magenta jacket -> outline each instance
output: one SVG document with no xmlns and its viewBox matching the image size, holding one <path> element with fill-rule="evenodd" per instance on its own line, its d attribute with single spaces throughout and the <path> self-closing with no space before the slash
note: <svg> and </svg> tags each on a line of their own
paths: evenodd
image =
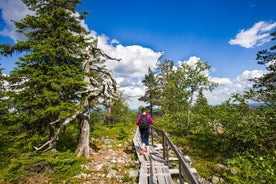
<svg viewBox="0 0 276 184">
<path fill-rule="evenodd" d="M 146 116 L 150 123 L 151 126 L 152 124 L 153 126 L 154 122 L 152 118 L 149 114 L 146 114 Z M 136 125 L 138 125 L 140 120 L 141 115 L 139 115 L 136 121 Z"/>
</svg>

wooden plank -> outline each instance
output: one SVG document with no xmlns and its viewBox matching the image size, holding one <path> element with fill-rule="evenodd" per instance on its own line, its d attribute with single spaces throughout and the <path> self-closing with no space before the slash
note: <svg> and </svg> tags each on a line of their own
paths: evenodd
<svg viewBox="0 0 276 184">
<path fill-rule="evenodd" d="M 139 184 L 148 184 L 149 182 L 147 173 L 148 173 L 147 169 L 149 168 L 143 168 L 145 169 L 140 169 L 139 176 Z"/>
<path fill-rule="evenodd" d="M 172 175 L 176 175 L 179 174 L 179 169 L 169 169 L 169 170 Z"/>
<path fill-rule="evenodd" d="M 164 167 L 163 170 L 163 172 L 167 174 L 165 177 L 165 183 L 168 184 L 173 184 L 173 183 L 170 171 L 168 167 Z"/>
<path fill-rule="evenodd" d="M 170 171 L 163 158 L 153 145 L 149 145 L 148 148 L 147 152 L 143 155 L 140 154 L 140 152 L 142 144 L 140 139 L 140 135 L 138 130 L 136 130 L 133 140 L 134 147 L 139 161 L 141 165 L 140 164 L 139 177 L 139 184 L 173 184 Z"/>
<path fill-rule="evenodd" d="M 142 172 L 143 171 L 146 169 L 144 168 L 148 168 L 148 173 L 146 174 L 149 178 L 149 183 L 169 184 L 171 184 L 173 183 L 170 172 L 168 166 L 165 165 L 161 163 L 157 162 L 145 162 L 147 163 L 142 163 L 141 168 Z M 143 173 L 143 177 L 145 177 L 145 173 L 144 171 Z"/>
<path fill-rule="evenodd" d="M 169 161 L 177 161 L 180 160 L 176 157 L 169 157 Z"/>
<path fill-rule="evenodd" d="M 157 173 L 156 176 L 158 179 L 157 178 L 159 184 L 160 183 L 161 184 L 162 183 L 166 184 L 166 181 L 164 175 L 164 174 L 168 175 L 166 174 L 168 173 L 163 173 L 163 168 L 161 167 L 157 167 L 155 168 Z"/>
</svg>

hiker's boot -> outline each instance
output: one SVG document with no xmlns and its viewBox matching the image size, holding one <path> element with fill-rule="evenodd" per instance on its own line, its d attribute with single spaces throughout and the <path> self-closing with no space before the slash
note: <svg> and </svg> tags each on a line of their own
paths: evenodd
<svg viewBox="0 0 276 184">
<path fill-rule="evenodd" d="M 145 151 L 145 148 L 142 148 L 141 151 L 141 155 L 144 155 Z"/>
</svg>

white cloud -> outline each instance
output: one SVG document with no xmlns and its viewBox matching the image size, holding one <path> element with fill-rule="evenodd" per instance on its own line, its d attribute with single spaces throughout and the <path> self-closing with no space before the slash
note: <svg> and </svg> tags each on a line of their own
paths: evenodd
<svg viewBox="0 0 276 184">
<path fill-rule="evenodd" d="M 233 82 L 228 78 L 223 78 L 213 77 L 209 77 L 211 81 L 212 81 L 219 84 L 220 85 L 232 85 Z"/>
<path fill-rule="evenodd" d="M 259 46 L 271 40 L 270 31 L 271 33 L 272 29 L 276 28 L 276 22 L 268 23 L 270 22 L 261 21 L 254 24 L 253 27 L 247 30 L 242 29 L 236 36 L 235 39 L 232 39 L 228 42 L 232 45 L 239 45 L 246 48 L 251 48 L 255 46 Z"/>
<path fill-rule="evenodd" d="M 125 46 L 121 45 L 118 41 L 114 39 L 109 43 L 109 39 L 106 35 L 97 36 L 98 40 L 98 47 L 102 49 L 105 53 L 112 57 L 121 59 L 121 62 L 116 61 L 112 61 L 108 60 L 106 63 L 108 69 L 112 70 L 119 85 L 124 94 L 129 100 L 126 100 L 131 108 L 137 108 L 144 103 L 138 101 L 138 98 L 144 94 L 144 87 L 141 81 L 143 80 L 145 76 L 148 72 L 148 68 L 154 69 L 156 67 L 156 63 L 158 59 L 162 54 L 161 52 L 156 52 L 151 49 L 136 45 Z"/>
<path fill-rule="evenodd" d="M 211 76 L 209 72 L 205 72 L 206 76 L 208 76 L 210 81 L 212 81 L 218 84 L 218 86 L 211 92 L 207 91 L 203 92 L 208 100 L 209 104 L 213 105 L 217 105 L 229 99 L 233 93 L 242 93 L 246 90 L 252 87 L 252 83 L 247 79 L 253 79 L 251 78 L 259 77 L 264 74 L 264 71 L 260 70 L 256 70 L 248 71 L 250 70 L 245 70 L 242 74 L 238 76 L 233 80 L 229 78 L 219 77 L 215 77 Z M 195 56 L 191 56 L 187 61 L 178 61 L 178 66 L 182 64 L 182 63 L 186 63 L 192 66 L 201 58 Z"/>
<path fill-rule="evenodd" d="M 193 67 L 195 67 L 197 62 L 199 61 L 204 62 L 202 61 L 201 61 L 199 57 L 193 56 L 192 56 L 186 61 L 179 61 L 177 62 L 179 67 L 182 63 L 185 63 Z M 207 76 L 209 75 L 209 70 L 204 70 L 206 71 L 202 71 L 201 74 L 205 74 L 203 75 Z"/>
<path fill-rule="evenodd" d="M 107 54 L 112 57 L 121 59 L 121 61 L 120 62 L 114 61 L 107 61 L 107 67 L 112 70 L 113 70 L 114 74 L 119 77 L 130 78 L 139 78 L 144 77 L 144 76 L 147 72 L 149 67 L 152 69 L 156 67 L 156 63 L 158 58 L 161 56 L 161 52 L 156 52 L 151 49 L 147 48 L 137 45 L 124 46 L 120 44 L 116 45 L 115 46 L 109 43 L 108 42 L 109 38 L 104 35 L 100 35 L 99 37 L 98 35 L 98 47 L 102 49 Z M 112 43 L 115 41 L 113 40 L 110 42 Z"/>
<path fill-rule="evenodd" d="M 98 35 L 95 31 L 90 30 L 92 36 L 98 38 L 98 47 L 111 57 L 120 58 L 121 62 L 113 61 L 107 61 L 107 67 L 112 70 L 119 85 L 124 94 L 128 99 L 127 101 L 130 108 L 138 108 L 139 105 L 143 105 L 143 103 L 138 101 L 138 98 L 143 95 L 145 90 L 142 81 L 145 75 L 148 71 L 148 67 L 155 68 L 157 59 L 161 56 L 162 52 L 157 52 L 151 49 L 136 45 L 124 46 L 117 40 L 113 38 L 110 42 L 108 37 L 104 35 Z M 227 78 L 212 77 L 208 72 L 207 74 L 211 80 L 218 83 L 219 85 L 212 93 L 206 92 L 205 94 L 210 104 L 214 105 L 219 104 L 229 98 L 232 93 L 241 92 L 251 86 L 250 82 L 248 80 L 249 78 L 258 77 L 265 72 L 258 70 L 254 70 L 252 71 L 245 71 L 234 80 Z M 0 8 L 2 11 L 2 19 L 6 22 L 6 27 L 0 31 L 0 35 L 10 37 L 15 41 L 23 38 L 17 34 L 13 25 L 10 20 L 20 20 L 28 13 L 30 13 L 20 0 L 0 0 Z M 251 28 L 247 30 L 243 30 L 237 35 L 235 39 L 230 40 L 230 44 L 238 44 L 244 47 L 250 48 L 256 45 L 260 45 L 268 40 L 268 34 L 267 32 L 276 27 L 276 23 L 271 24 L 264 22 L 258 22 Z M 192 65 L 201 58 L 193 56 L 186 61 L 178 61 L 178 65 L 184 62 L 186 62 Z M 84 27 L 88 28 L 85 22 L 81 22 Z"/>
<path fill-rule="evenodd" d="M 28 9 L 24 3 L 20 0 L 1 0 L 0 3 L 0 8 L 2 12 L 1 17 L 6 24 L 6 27 L 2 30 L 0 30 L 0 36 L 3 36 L 10 37 L 15 43 L 16 41 L 25 39 L 25 36 L 21 33 L 16 32 L 16 28 L 12 21 L 19 21 L 24 18 L 27 14 L 32 15 L 34 15 L 34 13 Z M 87 25 L 85 23 L 83 19 L 81 22 L 81 25 L 87 30 L 89 30 Z M 79 15 L 78 11 L 74 16 L 79 16 Z"/>
<path fill-rule="evenodd" d="M 196 64 L 200 59 L 200 58 L 195 56 L 191 56 L 187 61 L 178 61 L 177 63 L 179 67 L 182 63 L 187 63 L 187 64 L 192 66 Z"/>
<path fill-rule="evenodd" d="M 16 30 L 14 25 L 11 20 L 18 21 L 28 14 L 32 14 L 23 3 L 22 1 L 18 0 L 1 0 L 0 3 L 0 8 L 2 11 L 1 17 L 4 21 L 6 23 L 6 27 L 2 30 L 0 30 L 0 35 L 9 37 L 15 42 L 18 40 L 22 40 L 24 37 L 24 35 L 20 33 L 16 32 Z"/>
<path fill-rule="evenodd" d="M 210 77 L 211 80 L 218 83 L 218 87 L 213 90 L 215 91 L 211 92 L 204 92 L 209 103 L 213 105 L 216 105 L 222 103 L 222 102 L 227 100 L 234 93 L 241 93 L 246 90 L 247 90 L 252 87 L 252 83 L 247 79 L 251 79 L 255 77 L 259 77 L 263 75 L 265 71 L 259 70 L 254 70 L 250 71 L 246 70 L 242 74 L 238 76 L 232 82 L 232 80 L 228 78 L 224 78 Z"/>
</svg>

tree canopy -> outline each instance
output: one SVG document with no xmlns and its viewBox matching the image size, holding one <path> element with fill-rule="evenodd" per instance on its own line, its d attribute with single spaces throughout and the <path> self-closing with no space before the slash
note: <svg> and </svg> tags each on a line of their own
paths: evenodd
<svg viewBox="0 0 276 184">
<path fill-rule="evenodd" d="M 26 15 L 21 21 L 13 21 L 19 33 L 24 34 L 26 39 L 17 41 L 14 45 L 6 44 L 1 44 L 0 47 L 1 54 L 5 56 L 11 55 L 15 52 L 20 52 L 24 54 L 16 63 L 16 67 L 12 70 L 8 79 L 11 89 L 9 97 L 9 101 L 12 105 L 15 124 L 19 124 L 23 128 L 22 131 L 29 131 L 33 134 L 49 134 L 50 140 L 40 148 L 35 147 L 36 150 L 40 150 L 48 144 L 48 149 L 55 150 L 58 137 L 60 130 L 70 122 L 79 118 L 83 120 L 84 115 L 94 106 L 98 104 L 110 104 L 109 100 L 115 95 L 116 87 L 116 82 L 113 78 L 112 73 L 105 68 L 103 57 L 109 57 L 96 47 L 97 40 L 90 36 L 89 31 L 84 28 L 81 23 L 85 18 L 87 12 L 76 10 L 77 5 L 82 2 L 79 0 L 49 0 L 45 1 L 37 0 L 23 0 L 27 7 L 35 13 L 32 15 Z"/>
<path fill-rule="evenodd" d="M 258 64 L 265 66 L 265 67 L 267 71 L 264 75 L 258 78 L 255 78 L 250 81 L 254 81 L 253 89 L 256 93 L 255 94 L 255 98 L 256 100 L 264 102 L 275 107 L 276 103 L 276 88 L 275 90 L 276 82 L 276 54 L 275 49 L 276 51 L 276 45 L 274 45 L 268 50 L 266 49 L 258 52 L 257 55 L 256 59 Z M 272 37 L 273 36 L 272 40 L 276 40 L 276 31 L 271 33 Z"/>
</svg>

